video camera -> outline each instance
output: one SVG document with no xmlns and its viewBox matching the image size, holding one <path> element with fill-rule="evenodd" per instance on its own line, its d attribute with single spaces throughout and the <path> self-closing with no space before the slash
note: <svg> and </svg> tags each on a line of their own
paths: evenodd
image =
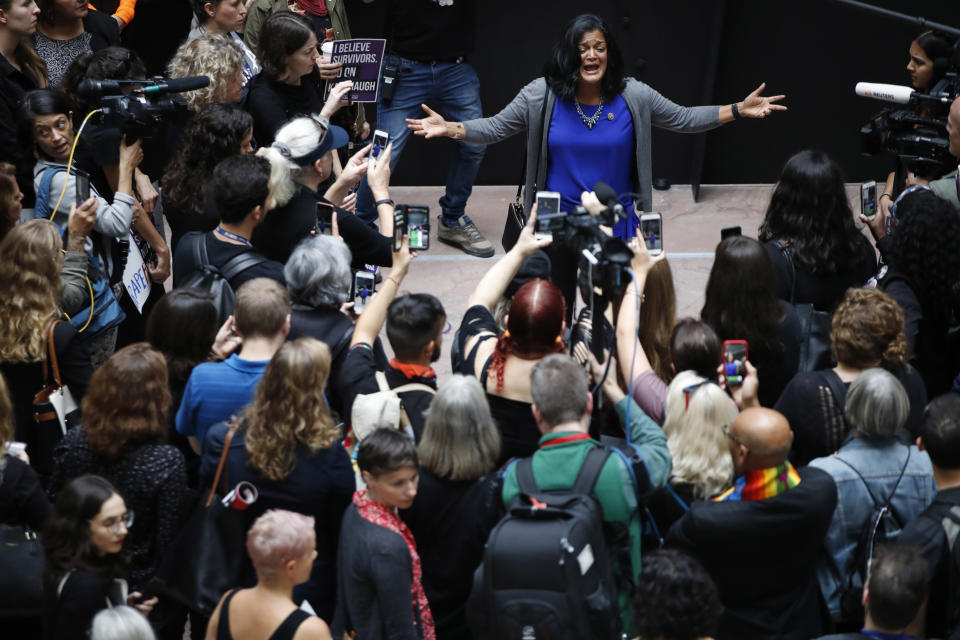
<svg viewBox="0 0 960 640">
<path fill-rule="evenodd" d="M 902 161 L 901 165 L 923 178 L 938 177 L 954 169 L 958 160 L 949 153 L 949 142 L 946 126 L 951 103 L 960 95 L 960 38 L 954 46 L 945 74 L 926 94 L 915 91 L 910 87 L 880 84 L 858 83 L 856 89 L 857 95 L 905 105 L 905 108 L 888 108 L 875 115 L 860 129 L 861 151 L 867 155 L 876 155 L 885 152 L 893 152 Z M 941 32 L 952 37 L 959 38 L 960 30 L 915 17 L 849 0 L 836 0 L 841 4 Z"/>
<path fill-rule="evenodd" d="M 182 98 L 173 94 L 200 89 L 209 85 L 210 79 L 206 76 L 193 76 L 184 78 L 170 79 L 159 77 L 147 80 L 83 80 L 78 86 L 76 91 L 79 96 L 90 102 L 98 102 L 101 110 L 101 121 L 106 127 L 119 127 L 129 142 L 137 139 L 150 137 L 164 119 L 177 114 L 185 114 L 187 110 Z"/>
</svg>

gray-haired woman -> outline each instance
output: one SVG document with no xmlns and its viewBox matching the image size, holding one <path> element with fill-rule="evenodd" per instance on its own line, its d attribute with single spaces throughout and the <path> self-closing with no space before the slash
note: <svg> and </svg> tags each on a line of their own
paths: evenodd
<svg viewBox="0 0 960 640">
<path fill-rule="evenodd" d="M 836 509 L 824 542 L 825 553 L 817 572 L 822 593 L 834 621 L 860 623 L 849 605 L 858 606 L 863 576 L 856 576 L 856 551 L 864 525 L 878 507 L 889 501 L 890 511 L 901 525 L 911 521 L 930 504 L 936 492 L 930 460 L 927 453 L 904 443 L 897 437 L 907 419 L 910 403 L 903 385 L 892 373 L 880 368 L 872 368 L 861 372 L 850 385 L 846 398 L 845 415 L 852 428 L 852 438 L 833 455 L 815 459 L 809 464 L 830 473 L 836 483 L 838 498 Z"/>
<path fill-rule="evenodd" d="M 494 471 L 500 452 L 500 436 L 490 412 L 485 392 L 475 377 L 456 374 L 445 381 L 432 401 L 418 449 L 421 467 L 418 492 L 411 508 L 401 511 L 401 516 L 413 533 L 422 562 L 423 585 L 433 613 L 438 639 L 470 637 L 464 610 L 475 569 L 479 566 L 488 534 L 502 514 L 500 496 L 501 484 Z"/>
<path fill-rule="evenodd" d="M 345 243 L 335 237 L 318 235 L 308 237 L 299 244 L 286 262 L 284 273 L 292 303 L 291 324 L 288 341 L 303 337 L 313 337 L 327 344 L 331 351 L 332 363 L 326 393 L 330 409 L 341 416 L 344 392 L 340 387 L 340 368 L 346 356 L 353 332 L 353 319 L 340 309 L 349 299 L 352 285 L 351 252 Z M 386 358 L 378 340 L 375 346 L 375 356 L 385 367 Z"/>
</svg>

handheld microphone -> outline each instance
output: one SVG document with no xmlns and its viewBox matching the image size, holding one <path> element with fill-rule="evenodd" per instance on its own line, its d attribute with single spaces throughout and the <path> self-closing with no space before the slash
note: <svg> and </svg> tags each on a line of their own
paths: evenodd
<svg viewBox="0 0 960 640">
<path fill-rule="evenodd" d="M 908 104 L 917 92 L 911 87 L 889 84 L 878 83 L 858 82 L 855 88 L 856 95 L 900 104 Z"/>
<path fill-rule="evenodd" d="M 621 218 L 625 216 L 623 205 L 619 201 L 615 190 L 609 184 L 602 182 L 596 182 L 593 188 L 595 194 L 600 201 L 613 211 L 615 217 Z"/>
<path fill-rule="evenodd" d="M 155 93 L 170 92 L 177 93 L 195 90 L 206 87 L 210 84 L 210 78 L 207 76 L 192 76 L 191 77 L 164 79 L 157 80 L 155 84 L 146 87 L 142 89 L 142 93 Z"/>
</svg>

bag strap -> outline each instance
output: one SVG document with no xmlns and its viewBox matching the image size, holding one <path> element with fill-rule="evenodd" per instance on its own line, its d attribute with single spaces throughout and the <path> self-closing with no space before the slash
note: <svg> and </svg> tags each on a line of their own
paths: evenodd
<svg viewBox="0 0 960 640">
<path fill-rule="evenodd" d="M 530 496 L 539 493 L 540 490 L 532 470 L 532 457 L 528 457 L 519 460 L 516 465 L 516 476 L 520 492 L 525 495 Z"/>
<path fill-rule="evenodd" d="M 209 260 L 206 248 L 206 236 L 202 233 L 196 233 L 193 238 L 193 243 L 192 247 L 194 259 L 198 266 L 198 268 L 209 267 Z"/>
<path fill-rule="evenodd" d="M 222 265 L 220 271 L 224 278 L 230 281 L 237 275 L 244 271 L 267 261 L 266 258 L 255 251 L 248 251 L 235 256 Z"/>
<path fill-rule="evenodd" d="M 237 424 L 233 424 L 229 428 L 225 437 L 222 451 L 215 475 L 212 484 L 210 492 L 203 506 L 207 509 L 211 505 L 215 495 L 217 487 L 224 470 L 231 443 L 238 426 Z"/>
<path fill-rule="evenodd" d="M 46 333 L 46 356 L 43 362 L 42 369 L 44 384 L 48 383 L 50 370 L 52 370 L 54 381 L 58 387 L 62 387 L 62 380 L 60 375 L 56 353 L 54 335 L 56 326 L 62 321 L 55 318 L 49 321 Z M 48 362 L 50 368 L 48 370 Z"/>
<path fill-rule="evenodd" d="M 396 394 L 404 393 L 410 391 L 422 391 L 430 393 L 432 395 L 436 395 L 437 390 L 424 383 L 407 383 L 409 384 L 402 385 L 392 389 Z"/>
<path fill-rule="evenodd" d="M 793 304 L 795 299 L 795 293 L 797 276 L 796 267 L 793 262 L 792 258 L 786 245 L 777 239 L 776 244 L 777 248 L 786 261 L 791 271 L 791 288 L 790 303 Z"/>
<path fill-rule="evenodd" d="M 865 479 L 855 467 L 837 454 L 836 458 L 850 468 L 860 478 L 872 500 L 875 507 L 886 507 L 892 509 L 890 505 L 907 467 L 908 466 L 911 453 L 909 445 L 907 447 L 907 457 L 894 486 L 889 495 L 882 504 L 879 503 L 870 488 Z"/>
<path fill-rule="evenodd" d="M 594 488 L 604 465 L 610 453 L 608 448 L 600 446 L 594 448 L 589 451 L 581 467 L 573 487 L 573 491 L 579 494 L 589 495 L 593 495 Z"/>
<path fill-rule="evenodd" d="M 377 382 L 380 391 L 389 391 L 390 389 L 389 385 L 386 379 L 385 373 L 381 371 L 375 371 L 375 378 Z"/>
</svg>

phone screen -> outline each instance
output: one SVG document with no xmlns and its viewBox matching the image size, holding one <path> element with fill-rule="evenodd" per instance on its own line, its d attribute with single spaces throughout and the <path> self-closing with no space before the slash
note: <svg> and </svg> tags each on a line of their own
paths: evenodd
<svg viewBox="0 0 960 640">
<path fill-rule="evenodd" d="M 876 214 L 876 181 L 870 181 L 872 182 L 864 183 L 861 187 L 861 213 L 866 217 L 872 219 Z"/>
<path fill-rule="evenodd" d="M 560 194 L 557 192 L 539 192 L 536 197 L 537 211 L 538 217 L 544 215 L 552 215 L 560 213 Z"/>
<path fill-rule="evenodd" d="M 333 230 L 332 221 L 332 207 L 318 201 L 316 209 L 316 219 L 315 230 L 317 234 L 328 235 L 332 235 Z"/>
<path fill-rule="evenodd" d="M 76 203 L 78 207 L 84 203 L 90 196 L 90 179 L 89 174 L 81 170 L 77 170 L 75 178 L 75 191 Z"/>
<path fill-rule="evenodd" d="M 738 340 L 739 341 L 725 341 L 723 344 L 723 368 L 727 385 L 738 386 L 742 384 L 746 372 L 745 363 L 748 355 L 747 342 Z"/>
<path fill-rule="evenodd" d="M 640 230 L 645 241 L 646 247 L 649 253 L 653 255 L 661 253 L 663 249 L 662 228 L 662 216 L 658 213 L 653 213 L 649 214 L 644 214 L 641 218 L 641 226 Z"/>
<path fill-rule="evenodd" d="M 376 130 L 373 137 L 372 144 L 373 145 L 370 154 L 372 158 L 378 158 L 387 145 L 389 140 L 389 135 L 387 132 L 380 130 Z"/>
<path fill-rule="evenodd" d="M 410 249 L 422 251 L 429 249 L 429 235 L 430 231 L 429 216 L 429 210 L 425 207 L 408 207 L 406 213 L 406 223 L 407 231 L 410 241 Z"/>
<path fill-rule="evenodd" d="M 358 271 L 355 276 L 354 289 L 354 311 L 359 314 L 365 309 L 366 305 L 373 293 L 375 281 L 373 274 L 365 271 Z"/>
</svg>

